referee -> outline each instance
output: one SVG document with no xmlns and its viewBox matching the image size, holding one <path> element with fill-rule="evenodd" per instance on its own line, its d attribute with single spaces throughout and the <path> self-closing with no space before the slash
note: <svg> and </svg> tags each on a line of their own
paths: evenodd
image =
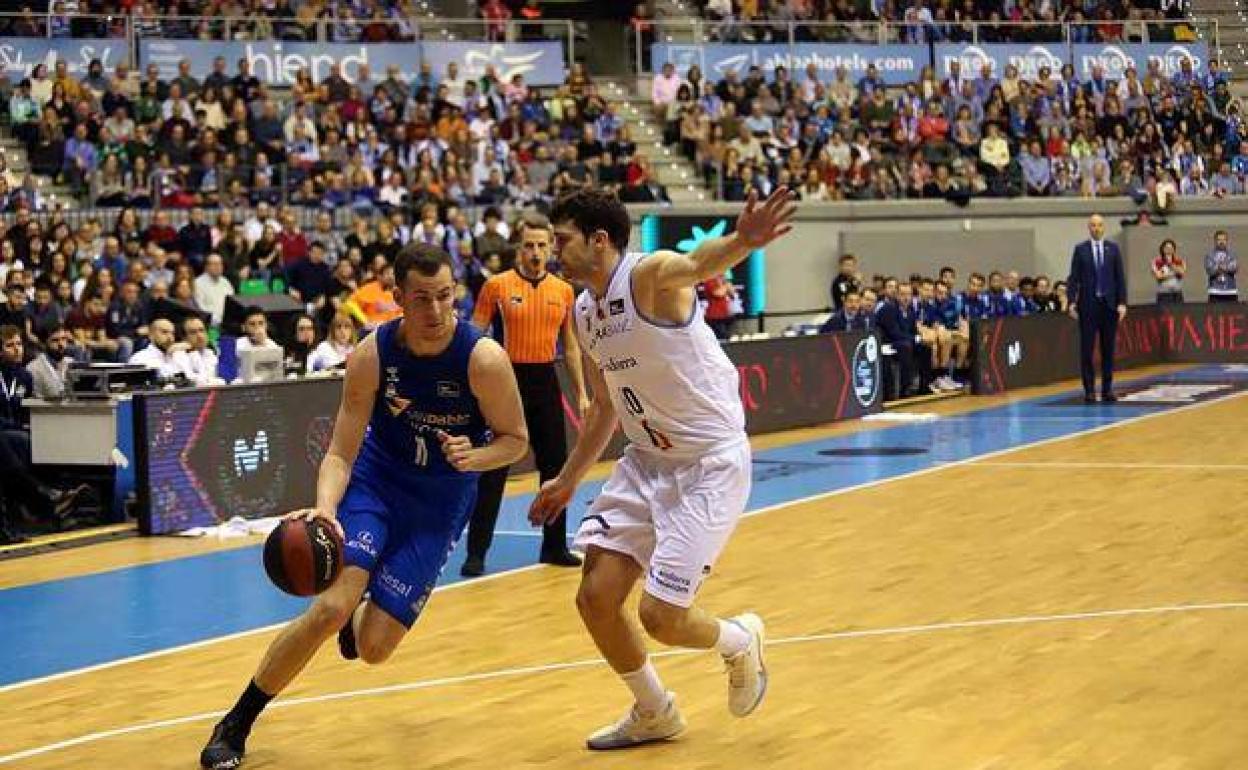
<svg viewBox="0 0 1248 770">
<path fill-rule="evenodd" d="M 581 363 L 581 353 L 572 324 L 575 294 L 571 284 L 546 271 L 553 244 L 553 229 L 544 215 L 526 214 L 521 223 L 520 253 L 514 268 L 494 276 L 484 284 L 477 299 L 473 323 L 487 332 L 499 316 L 502 328 L 502 342 L 512 362 L 521 395 L 532 448 L 541 483 L 556 477 L 567 456 L 562 397 L 554 364 L 558 337 L 562 332 L 567 366 L 582 414 L 587 401 Z M 467 555 L 460 574 L 471 578 L 484 573 L 485 556 L 491 544 L 509 469 L 505 467 L 481 474 L 476 505 L 468 530 Z M 566 540 L 566 513 L 544 526 L 540 562 L 573 568 L 582 561 L 568 550 Z"/>
</svg>

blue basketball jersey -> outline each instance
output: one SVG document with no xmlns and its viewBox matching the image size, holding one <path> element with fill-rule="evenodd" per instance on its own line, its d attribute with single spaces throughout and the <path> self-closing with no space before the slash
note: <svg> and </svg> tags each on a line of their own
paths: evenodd
<svg viewBox="0 0 1248 770">
<path fill-rule="evenodd" d="M 391 469 L 402 468 L 402 475 L 440 476 L 462 475 L 447 462 L 437 435 L 438 431 L 470 438 L 476 447 L 489 442 L 491 435 L 470 385 L 469 362 L 473 349 L 482 336 L 471 324 L 459 321 L 448 348 L 436 356 L 416 356 L 404 346 L 398 332 L 401 319 L 396 319 L 379 327 L 375 333 L 380 365 L 379 388 L 360 457 L 370 463 L 380 463 Z"/>
</svg>

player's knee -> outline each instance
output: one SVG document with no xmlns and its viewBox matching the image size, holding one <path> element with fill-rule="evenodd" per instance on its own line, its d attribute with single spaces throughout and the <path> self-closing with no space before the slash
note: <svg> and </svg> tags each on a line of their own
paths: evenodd
<svg viewBox="0 0 1248 770">
<path fill-rule="evenodd" d="M 308 611 L 307 620 L 321 635 L 328 636 L 336 632 L 347 622 L 357 605 L 353 603 L 323 597 L 316 601 Z"/>
<path fill-rule="evenodd" d="M 395 645 L 388 640 L 378 635 L 363 634 L 357 641 L 357 650 L 360 658 L 365 664 L 374 665 L 384 663 L 393 653 Z"/>
<path fill-rule="evenodd" d="M 645 594 L 641 600 L 639 608 L 639 618 L 642 625 L 648 635 L 657 641 L 667 644 L 681 636 L 680 630 L 685 620 L 686 610 L 667 603 Z"/>
<path fill-rule="evenodd" d="M 608 616 L 619 611 L 619 606 L 614 600 L 611 593 L 598 581 L 586 576 L 581 582 L 576 595 L 576 604 L 579 614 L 587 622 Z"/>
</svg>

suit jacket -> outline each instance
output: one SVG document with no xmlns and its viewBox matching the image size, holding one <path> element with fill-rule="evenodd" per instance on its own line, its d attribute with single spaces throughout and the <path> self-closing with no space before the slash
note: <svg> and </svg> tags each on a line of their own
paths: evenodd
<svg viewBox="0 0 1248 770">
<path fill-rule="evenodd" d="M 1096 268 L 1091 241 L 1087 240 L 1077 245 L 1074 250 L 1066 289 L 1069 302 L 1081 310 L 1090 306 L 1096 299 Z M 1127 301 L 1127 290 L 1123 260 L 1117 244 L 1108 240 L 1103 240 L 1103 254 L 1105 265 L 1103 293 L 1105 301 L 1112 306 L 1125 305 Z"/>
</svg>

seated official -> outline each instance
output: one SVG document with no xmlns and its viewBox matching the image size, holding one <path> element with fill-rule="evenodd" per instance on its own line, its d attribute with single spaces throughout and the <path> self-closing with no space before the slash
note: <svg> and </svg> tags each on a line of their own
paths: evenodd
<svg viewBox="0 0 1248 770">
<path fill-rule="evenodd" d="M 186 346 L 183 360 L 185 367 L 184 372 L 189 382 L 199 387 L 221 384 L 225 382 L 218 374 L 219 356 L 210 344 L 207 327 L 199 316 L 187 316 L 183 322 L 183 338 Z"/>
<path fill-rule="evenodd" d="M 32 378 L 33 392 L 37 398 L 48 400 L 57 400 L 66 397 L 68 393 L 68 372 L 73 359 L 70 348 L 72 337 L 67 328 L 61 323 L 56 323 L 45 328 L 42 340 L 42 350 L 26 367 Z"/>
<path fill-rule="evenodd" d="M 22 506 L 32 516 L 59 521 L 73 512 L 84 487 L 69 491 L 56 490 L 45 485 L 32 474 L 29 412 L 22 404 L 23 399 L 33 394 L 33 378 L 23 365 L 24 351 L 22 330 L 12 325 L 0 326 L 0 443 L 0 544 L 10 544 L 25 541 L 16 526 L 21 519 L 21 513 L 17 506 Z"/>
<path fill-rule="evenodd" d="M 132 355 L 129 360 L 130 364 L 143 366 L 157 370 L 159 378 L 163 380 L 171 380 L 186 373 L 189 367 L 185 359 L 186 344 L 175 342 L 175 328 L 173 322 L 166 318 L 157 318 L 150 323 L 148 329 L 150 344 Z"/>
</svg>

